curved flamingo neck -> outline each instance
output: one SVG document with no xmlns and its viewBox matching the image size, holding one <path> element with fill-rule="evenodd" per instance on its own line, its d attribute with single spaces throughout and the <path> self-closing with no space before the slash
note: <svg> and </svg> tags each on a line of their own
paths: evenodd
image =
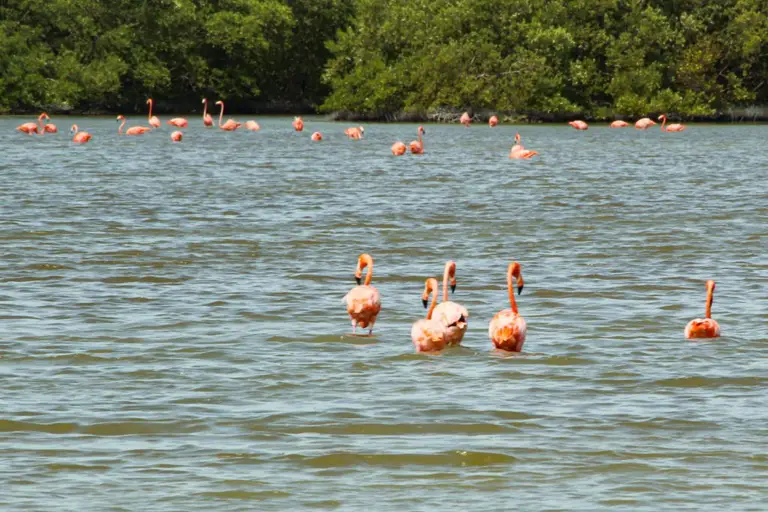
<svg viewBox="0 0 768 512">
<path fill-rule="evenodd" d="M 711 317 L 711 310 L 713 302 L 713 296 L 715 285 L 714 287 L 714 282 L 707 282 L 707 296 L 706 303 L 705 318 L 710 319 Z"/>
<path fill-rule="evenodd" d="M 665 128 L 665 127 L 667 120 L 666 116 L 662 116 L 662 121 L 661 130 L 662 132 L 666 131 Z"/>
<path fill-rule="evenodd" d="M 451 261 L 447 262 L 444 270 L 443 283 L 443 302 L 448 301 L 448 282 L 451 277 L 455 275 L 455 264 Z"/>
<path fill-rule="evenodd" d="M 218 123 L 218 125 L 221 129 L 223 116 L 224 108 L 224 104 L 223 102 L 219 102 L 221 103 L 220 113 Z"/>
<path fill-rule="evenodd" d="M 511 264 L 508 268 L 507 277 L 508 293 L 510 304 L 511 309 L 514 314 L 518 315 L 518 308 L 515 300 L 513 283 L 516 278 L 514 274 L 516 268 L 515 264 Z"/>
<path fill-rule="evenodd" d="M 424 147 L 422 135 L 423 131 L 424 130 L 420 127 L 419 126 L 418 133 L 418 139 L 420 144 L 422 148 Z"/>
<path fill-rule="evenodd" d="M 363 258 L 363 261 L 367 267 L 366 277 L 364 283 L 365 286 L 369 286 L 372 280 L 373 270 L 373 259 L 368 256 Z"/>
<path fill-rule="evenodd" d="M 152 99 L 149 99 L 148 101 L 149 107 L 148 121 L 149 120 L 151 120 L 152 115 L 153 103 Z"/>
<path fill-rule="evenodd" d="M 118 134 L 121 135 L 122 135 L 124 126 L 126 123 L 127 119 L 125 118 L 123 118 L 118 130 Z"/>
<path fill-rule="evenodd" d="M 203 102 L 204 106 L 204 111 L 202 116 L 204 120 L 206 118 L 207 110 L 207 105 L 208 103 L 206 98 Z"/>
<path fill-rule="evenodd" d="M 428 288 L 431 289 L 432 295 L 432 300 L 431 305 L 427 313 L 426 318 L 428 320 L 430 320 L 436 307 L 439 293 L 438 285 L 436 279 L 430 278 L 428 281 Z"/>
</svg>

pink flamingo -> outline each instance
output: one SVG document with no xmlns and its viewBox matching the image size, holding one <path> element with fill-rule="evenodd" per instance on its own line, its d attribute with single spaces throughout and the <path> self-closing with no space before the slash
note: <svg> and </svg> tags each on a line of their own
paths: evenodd
<svg viewBox="0 0 768 512">
<path fill-rule="evenodd" d="M 153 102 L 154 101 L 150 98 L 146 102 L 149 106 L 148 121 L 151 127 L 155 128 L 159 128 L 161 126 L 161 122 L 160 121 L 156 116 L 152 116 Z"/>
<path fill-rule="evenodd" d="M 132 127 L 125 131 L 125 135 L 141 135 L 152 130 L 148 127 L 139 126 L 135 126 L 137 127 Z M 122 130 L 127 121 L 124 115 L 117 116 L 117 121 L 123 121 L 120 125 L 118 131 L 118 135 L 123 134 Z"/>
<path fill-rule="evenodd" d="M 355 276 L 358 286 L 352 288 L 344 298 L 346 306 L 353 328 L 353 334 L 356 334 L 356 329 L 358 325 L 362 328 L 369 327 L 369 334 L 372 334 L 376 318 L 381 308 L 381 302 L 379 293 L 377 289 L 370 285 L 372 279 L 373 269 L 373 260 L 370 254 L 364 254 L 359 255 Z M 365 282 L 361 286 L 362 270 L 368 266 Z"/>
<path fill-rule="evenodd" d="M 529 159 L 538 154 L 538 152 L 531 150 L 526 150 L 521 144 L 521 138 L 518 132 L 515 136 L 515 145 L 513 145 L 510 151 L 509 156 L 510 159 Z"/>
<path fill-rule="evenodd" d="M 712 338 L 720 336 L 720 326 L 715 320 L 711 318 L 711 309 L 713 301 L 713 295 L 715 288 L 715 282 L 709 279 L 706 283 L 707 292 L 705 318 L 692 320 L 686 325 L 684 333 L 687 339 L 702 338 Z"/>
<path fill-rule="evenodd" d="M 222 126 L 223 112 L 224 114 L 224 102 L 220 100 L 215 103 L 221 106 L 220 114 L 218 124 L 219 128 L 226 131 L 233 131 L 237 129 L 241 126 L 241 123 L 235 121 L 229 118 Z"/>
<path fill-rule="evenodd" d="M 436 307 L 438 292 L 438 281 L 434 278 L 428 278 L 425 283 L 425 288 L 422 298 L 422 303 L 426 309 L 430 293 L 432 294 L 432 302 L 425 319 L 420 319 L 413 324 L 411 331 L 412 340 L 417 352 L 434 352 L 442 350 L 446 346 L 447 342 L 446 336 L 447 330 L 445 326 L 437 320 L 432 318 L 433 313 Z"/>
<path fill-rule="evenodd" d="M 323 139 L 322 134 L 319 132 L 314 132 L 311 136 L 311 140 L 314 141 L 322 141 Z"/>
<path fill-rule="evenodd" d="M 398 141 L 393 144 L 391 148 L 391 151 L 393 155 L 398 156 L 405 154 L 407 149 L 405 144 L 402 142 Z"/>
<path fill-rule="evenodd" d="M 70 134 L 74 135 L 72 140 L 74 143 L 83 144 L 88 142 L 92 137 L 89 133 L 83 131 L 79 131 L 78 126 L 73 124 L 70 130 Z"/>
<path fill-rule="evenodd" d="M 469 127 L 470 123 L 471 123 L 471 119 L 468 113 L 469 112 L 465 112 L 461 115 L 460 119 L 460 123 L 464 125 L 465 127 Z"/>
<path fill-rule="evenodd" d="M 36 123 L 32 122 L 28 122 L 21 125 L 16 128 L 17 131 L 20 131 L 32 136 L 33 133 L 42 135 L 44 133 L 43 120 L 44 117 L 48 117 L 46 113 L 42 113 L 38 118 Z"/>
<path fill-rule="evenodd" d="M 635 124 L 635 128 L 639 130 L 646 130 L 652 126 L 656 124 L 653 120 L 647 117 L 646 117 L 639 119 Z"/>
<path fill-rule="evenodd" d="M 46 122 L 42 127 L 42 132 L 47 133 L 57 133 L 58 131 L 56 125 L 52 124 L 53 123 Z M 43 112 L 38 119 L 40 120 L 44 118 L 47 121 L 51 120 L 47 113 Z"/>
<path fill-rule="evenodd" d="M 202 103 L 204 106 L 203 118 L 203 122 L 205 127 L 212 127 L 213 125 L 213 120 L 211 115 L 207 113 L 207 106 L 208 102 L 207 98 L 203 98 Z"/>
<path fill-rule="evenodd" d="M 174 126 L 178 128 L 187 128 L 188 126 L 188 120 L 184 118 L 173 118 L 169 120 L 168 119 L 167 124 L 170 125 Z"/>
<path fill-rule="evenodd" d="M 422 136 L 425 132 L 423 126 L 419 126 L 417 130 L 418 136 L 418 140 L 412 141 L 409 145 L 410 152 L 413 154 L 424 154 L 424 148 Z"/>
<path fill-rule="evenodd" d="M 250 131 L 258 131 L 260 130 L 260 126 L 258 122 L 251 120 L 245 122 L 245 129 L 249 130 Z"/>
<path fill-rule="evenodd" d="M 574 120 L 576 121 L 572 121 L 568 122 L 569 125 L 578 130 L 588 130 L 588 124 L 585 122 L 581 120 Z"/>
<path fill-rule="evenodd" d="M 521 352 L 526 336 L 527 329 L 525 320 L 519 314 L 514 294 L 513 283 L 516 279 L 518 294 L 522 292 L 524 286 L 524 282 L 521 272 L 521 265 L 517 262 L 513 262 L 508 266 L 507 275 L 507 282 L 508 294 L 511 308 L 500 311 L 494 316 L 489 325 L 489 336 L 495 347 L 502 350 L 513 352 Z"/>
<path fill-rule="evenodd" d="M 621 120 L 614 120 L 610 125 L 611 128 L 624 128 L 630 126 L 628 125 L 630 124 L 625 121 Z"/>
<path fill-rule="evenodd" d="M 658 121 L 662 121 L 661 132 L 681 132 L 685 130 L 687 126 L 683 124 L 674 123 L 669 125 L 665 127 L 667 120 L 667 116 L 663 114 L 659 116 Z"/>
<path fill-rule="evenodd" d="M 489 127 L 493 128 L 494 127 L 498 125 L 499 121 L 497 116 L 495 115 L 494 115 L 489 118 Z"/>
<path fill-rule="evenodd" d="M 171 140 L 174 142 L 181 142 L 183 137 L 183 133 L 180 131 L 173 131 L 171 135 Z"/>
<path fill-rule="evenodd" d="M 446 342 L 450 345 L 456 345 L 460 344 L 467 329 L 467 320 L 469 315 L 466 308 L 457 303 L 448 300 L 448 283 L 450 278 L 451 291 L 455 292 L 456 282 L 455 276 L 456 268 L 456 264 L 452 261 L 448 261 L 445 266 L 443 280 L 443 297 L 442 301 L 436 308 L 433 313 L 436 319 L 442 323 L 446 328 Z"/>
<path fill-rule="evenodd" d="M 358 127 L 353 127 L 345 129 L 345 133 L 350 139 L 359 140 L 363 138 L 364 134 L 364 127 L 360 126 Z"/>
<path fill-rule="evenodd" d="M 304 125 L 304 123 L 301 117 L 295 117 L 292 123 L 292 125 L 295 131 L 299 132 L 303 131 Z"/>
</svg>

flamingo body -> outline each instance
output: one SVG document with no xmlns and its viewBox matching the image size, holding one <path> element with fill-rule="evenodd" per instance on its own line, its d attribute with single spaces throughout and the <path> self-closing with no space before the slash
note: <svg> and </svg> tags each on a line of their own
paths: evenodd
<svg viewBox="0 0 768 512">
<path fill-rule="evenodd" d="M 364 134 L 364 128 L 361 126 L 357 127 L 353 127 L 345 129 L 345 134 L 349 138 L 355 140 L 359 140 L 363 138 Z"/>
<path fill-rule="evenodd" d="M 446 335 L 447 331 L 445 326 L 439 321 L 432 318 L 433 313 L 435 309 L 438 295 L 438 284 L 436 279 L 432 278 L 428 278 L 425 283 L 425 290 L 422 296 L 422 302 L 426 308 L 431 291 L 432 297 L 432 302 L 425 319 L 421 319 L 414 323 L 411 330 L 412 341 L 417 352 L 436 352 L 445 348 L 447 343 Z"/>
<path fill-rule="evenodd" d="M 299 132 L 303 131 L 304 125 L 304 123 L 301 117 L 295 117 L 292 123 L 293 126 L 295 131 Z"/>
<path fill-rule="evenodd" d="M 129 135 L 133 136 L 137 135 L 141 135 L 152 130 L 148 127 L 138 126 L 129 128 L 125 131 L 125 135 Z M 118 135 L 123 134 L 123 128 L 127 121 L 125 116 L 121 115 L 117 117 L 117 121 L 122 121 L 118 129 Z"/>
<path fill-rule="evenodd" d="M 662 121 L 661 132 L 682 132 L 687 128 L 686 125 L 675 123 L 666 125 L 667 119 L 666 115 L 661 115 L 658 119 Z"/>
<path fill-rule="evenodd" d="M 213 125 L 213 119 L 211 115 L 207 113 L 207 106 L 208 102 L 207 98 L 203 98 L 202 103 L 204 106 L 204 110 L 202 118 L 203 118 L 203 123 L 205 127 L 212 127 Z"/>
<path fill-rule="evenodd" d="M 170 125 L 174 126 L 178 128 L 187 128 L 188 126 L 188 120 L 183 118 L 174 118 L 167 121 L 167 124 Z"/>
<path fill-rule="evenodd" d="M 373 329 L 377 316 L 381 309 L 381 304 L 380 295 L 377 289 L 370 285 L 373 273 L 373 260 L 371 256 L 367 254 L 361 254 L 358 259 L 357 268 L 355 274 L 358 285 L 350 290 L 343 299 L 346 304 L 346 308 L 353 327 L 353 334 L 355 333 L 358 326 L 369 329 L 369 334 L 372 334 Z M 363 269 L 368 267 L 368 271 L 366 275 L 365 283 L 360 285 Z"/>
<path fill-rule="evenodd" d="M 409 145 L 410 152 L 413 154 L 424 154 L 424 148 L 422 136 L 425 132 L 423 126 L 419 126 L 417 130 L 418 140 L 412 141 Z"/>
<path fill-rule="evenodd" d="M 441 323 L 446 329 L 446 344 L 450 346 L 460 344 L 468 327 L 468 311 L 460 304 L 448 300 L 448 284 L 450 280 L 451 290 L 455 290 L 456 284 L 455 274 L 456 270 L 456 264 L 452 261 L 448 261 L 445 266 L 443 280 L 443 300 L 434 310 L 432 317 Z"/>
<path fill-rule="evenodd" d="M 715 320 L 711 318 L 711 309 L 713 301 L 713 297 L 715 288 L 715 282 L 709 279 L 706 283 L 707 293 L 705 313 L 705 318 L 701 318 L 692 320 L 686 325 L 684 333 L 687 339 L 702 338 L 712 338 L 720 336 L 720 329 L 719 325 Z"/>
<path fill-rule="evenodd" d="M 614 120 L 610 125 L 611 128 L 624 128 L 629 126 L 629 123 L 626 122 L 622 120 Z"/>
<path fill-rule="evenodd" d="M 28 122 L 21 125 L 16 128 L 16 130 L 27 134 L 32 135 L 33 133 L 37 134 L 39 129 L 38 124 L 32 122 Z"/>
<path fill-rule="evenodd" d="M 529 159 L 538 154 L 538 152 L 531 150 L 527 150 L 520 144 L 521 140 L 519 133 L 515 135 L 515 143 L 510 150 L 509 157 L 511 159 Z"/>
<path fill-rule="evenodd" d="M 653 120 L 647 117 L 638 120 L 635 124 L 635 128 L 639 130 L 646 130 L 652 126 L 656 124 Z"/>
<path fill-rule="evenodd" d="M 499 121 L 497 116 L 494 115 L 489 118 L 489 127 L 493 128 L 494 127 L 498 125 Z"/>
<path fill-rule="evenodd" d="M 174 142 L 181 142 L 183 137 L 183 133 L 180 131 L 173 131 L 171 135 L 171 140 Z"/>
<path fill-rule="evenodd" d="M 322 141 L 323 138 L 321 133 L 319 132 L 314 132 L 311 136 L 311 140 L 314 141 Z"/>
<path fill-rule="evenodd" d="M 461 115 L 460 119 L 460 123 L 464 125 L 465 127 L 469 127 L 469 126 L 471 122 L 471 118 L 468 113 L 469 112 L 465 112 Z"/>
<path fill-rule="evenodd" d="M 525 320 L 519 315 L 514 293 L 513 283 L 517 280 L 517 286 L 518 294 L 522 292 L 524 286 L 524 282 L 521 273 L 521 265 L 517 262 L 513 262 L 508 266 L 507 273 L 507 283 L 508 295 L 511 308 L 502 310 L 494 316 L 489 325 L 489 336 L 494 346 L 498 349 L 513 352 L 521 352 L 526 337 L 527 329 Z"/>
<path fill-rule="evenodd" d="M 569 125 L 578 130 L 588 130 L 588 124 L 585 122 L 581 120 L 575 120 L 577 121 L 572 121 L 568 122 Z"/>
<path fill-rule="evenodd" d="M 226 131 L 233 131 L 238 129 L 242 124 L 231 119 L 227 120 L 223 125 L 222 123 L 223 115 L 225 106 L 223 101 L 220 100 L 216 102 L 216 105 L 220 105 L 221 107 L 218 123 L 220 129 Z"/>
<path fill-rule="evenodd" d="M 72 141 L 78 144 L 83 144 L 88 142 L 92 137 L 89 133 L 83 131 L 79 131 L 77 125 L 72 125 L 70 132 L 74 134 Z"/>
<path fill-rule="evenodd" d="M 258 131 L 260 130 L 260 126 L 258 122 L 251 120 L 247 121 L 246 121 L 244 125 L 245 129 L 249 130 L 250 131 Z"/>
<path fill-rule="evenodd" d="M 391 150 L 392 154 L 396 156 L 400 156 L 406 153 L 407 148 L 406 147 L 404 143 L 400 142 L 397 142 L 392 145 Z"/>
</svg>

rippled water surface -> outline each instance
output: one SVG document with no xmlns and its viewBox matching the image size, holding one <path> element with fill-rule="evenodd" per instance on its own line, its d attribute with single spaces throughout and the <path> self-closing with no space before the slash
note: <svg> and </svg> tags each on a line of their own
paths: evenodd
<svg viewBox="0 0 768 512">
<path fill-rule="evenodd" d="M 307 118 L 304 134 L 293 133 L 289 118 L 263 118 L 261 133 L 206 131 L 196 117 L 180 145 L 170 143 L 168 126 L 142 137 L 117 137 L 113 118 L 74 119 L 95 137 L 87 146 L 74 147 L 65 132 L 73 119 L 55 118 L 62 133 L 33 138 L 13 131 L 25 118 L 0 118 L 0 383 L 0 508 L 8 510 L 555 510 L 559 509 L 684 510 L 765 510 L 768 496 L 768 166 L 767 126 L 694 126 L 679 135 L 593 127 L 582 133 L 565 126 L 426 126 L 425 156 L 391 157 L 390 144 L 415 139 L 416 125 L 367 125 L 365 141 L 346 140 L 342 125 Z M 409 326 L 424 314 L 420 298 L 425 277 L 440 276 L 447 259 L 456 260 L 458 284 L 453 299 L 469 309 L 469 329 L 462 346 L 437 356 L 414 354 Z M 518 305 L 530 328 L 522 356 L 492 352 L 487 321 L 506 304 L 505 269 L 512 259 L 521 262 L 526 285 Z M 373 337 L 354 337 L 341 299 L 352 286 L 356 257 L 370 251 L 383 306 Z M 703 313 L 706 278 L 717 282 L 713 312 L 724 335 L 714 343 L 684 340 L 684 324 Z M 516 130 L 540 156 L 531 161 L 511 161 L 506 157 Z M 308 136 L 322 130 L 327 140 L 313 144 Z"/>
</svg>

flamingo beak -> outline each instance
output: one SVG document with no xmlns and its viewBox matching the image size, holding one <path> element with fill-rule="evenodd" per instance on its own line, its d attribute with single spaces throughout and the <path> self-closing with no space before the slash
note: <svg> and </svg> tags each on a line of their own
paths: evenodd
<svg viewBox="0 0 768 512">
<path fill-rule="evenodd" d="M 357 285 L 361 285 L 361 277 L 355 276 L 355 278 Z"/>
<path fill-rule="evenodd" d="M 422 303 L 425 309 L 427 308 L 428 303 L 428 299 L 422 298 Z"/>
<path fill-rule="evenodd" d="M 522 293 L 524 286 L 523 284 L 522 284 L 518 286 L 518 295 L 520 295 Z"/>
<path fill-rule="evenodd" d="M 451 283 L 450 288 L 451 288 L 451 292 L 454 293 L 456 288 L 456 283 Z"/>
</svg>

